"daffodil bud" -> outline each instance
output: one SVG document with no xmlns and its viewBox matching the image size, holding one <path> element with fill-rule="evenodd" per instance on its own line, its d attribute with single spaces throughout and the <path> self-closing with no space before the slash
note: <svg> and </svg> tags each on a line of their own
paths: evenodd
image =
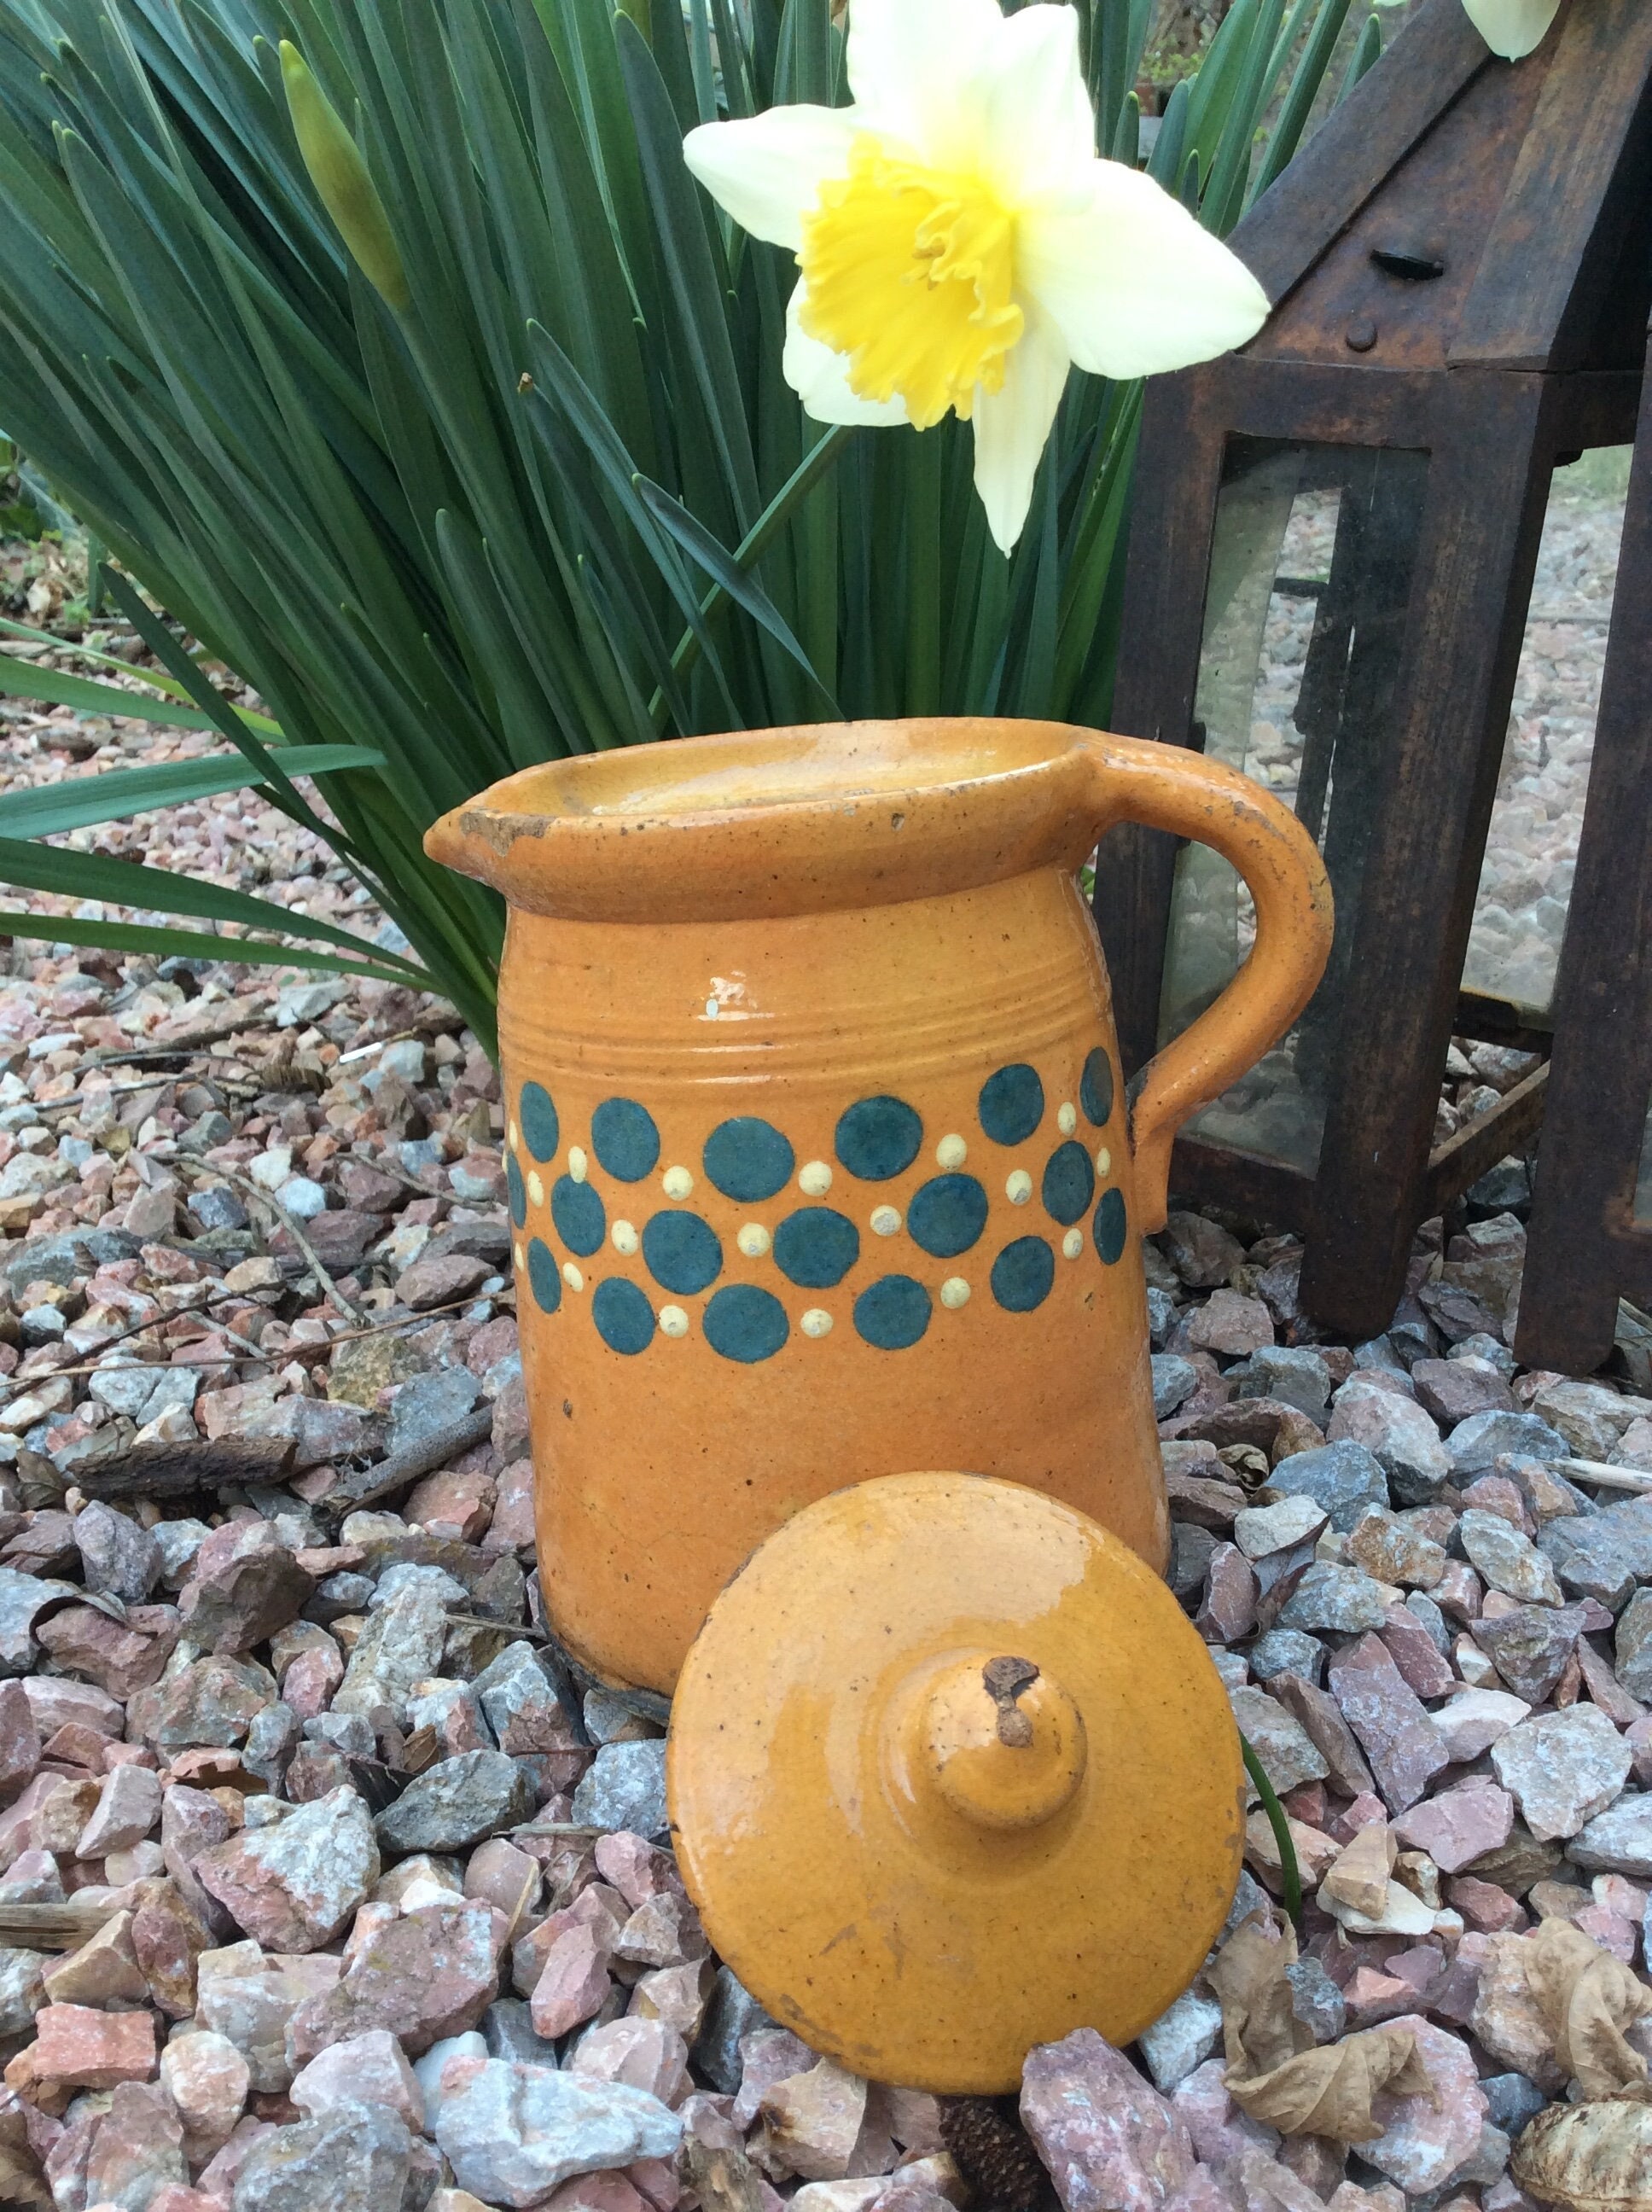
<svg viewBox="0 0 1652 2212">
<path fill-rule="evenodd" d="M 403 263 L 383 204 L 353 136 L 325 95 L 301 53 L 289 41 L 280 42 L 281 67 L 290 115 L 306 169 L 353 259 L 392 309 L 404 312 L 411 302 Z"/>
</svg>

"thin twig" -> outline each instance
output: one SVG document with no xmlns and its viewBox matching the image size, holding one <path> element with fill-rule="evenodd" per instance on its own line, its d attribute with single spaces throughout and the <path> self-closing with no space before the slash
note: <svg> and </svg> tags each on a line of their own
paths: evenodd
<svg viewBox="0 0 1652 2212">
<path fill-rule="evenodd" d="M 363 1311 L 343 1293 L 296 1218 L 272 1195 L 238 1170 L 215 1162 L 215 1170 L 249 1194 L 257 1202 L 264 1206 L 287 1229 L 330 1297 L 342 1312 L 359 1324 L 364 1320 Z"/>
<path fill-rule="evenodd" d="M 341 1483 L 324 1496 L 311 1502 L 314 1511 L 337 1517 L 374 1504 L 445 1466 L 491 1437 L 495 1409 L 490 1402 Z"/>
<path fill-rule="evenodd" d="M 1652 1493 L 1652 1472 L 1579 1458 L 1567 1458 L 1556 1462 L 1561 1470 L 1577 1476 L 1597 1487 L 1613 1488 L 1643 1494 Z"/>
</svg>

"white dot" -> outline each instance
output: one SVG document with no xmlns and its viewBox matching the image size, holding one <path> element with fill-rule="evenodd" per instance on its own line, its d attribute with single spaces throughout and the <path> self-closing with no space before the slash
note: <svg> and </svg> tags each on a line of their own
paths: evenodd
<svg viewBox="0 0 1652 2212">
<path fill-rule="evenodd" d="M 762 1224 L 750 1221 L 742 1226 L 737 1235 L 737 1243 L 741 1253 L 749 1258 L 761 1258 L 769 1251 L 772 1241 L 769 1231 Z"/>
<path fill-rule="evenodd" d="M 568 1163 L 568 1175 L 577 1184 L 586 1182 L 588 1168 L 587 1156 L 580 1146 L 570 1146 Z"/>
<path fill-rule="evenodd" d="M 526 1186 L 529 1199 L 535 1206 L 543 1205 L 546 1197 L 543 1179 L 536 1170 L 527 1176 Z"/>
<path fill-rule="evenodd" d="M 679 1339 L 686 1335 L 689 1328 L 689 1316 L 683 1309 L 675 1304 L 668 1304 L 661 1308 L 659 1316 L 659 1325 L 663 1334 L 671 1339 Z"/>
<path fill-rule="evenodd" d="M 664 1191 L 667 1196 L 675 1199 L 686 1198 L 693 1192 L 694 1178 L 690 1171 L 684 1167 L 678 1165 L 667 1168 L 662 1179 Z"/>
<path fill-rule="evenodd" d="M 814 1197 L 823 1196 L 830 1189 L 833 1179 L 832 1170 L 827 1163 L 814 1159 L 805 1164 L 799 1172 L 798 1179 L 799 1188 L 805 1194 Z"/>
<path fill-rule="evenodd" d="M 514 1244 L 513 1252 L 515 1267 L 519 1271 L 525 1270 L 526 1266 L 525 1249 L 519 1241 Z"/>
<path fill-rule="evenodd" d="M 1096 1153 L 1096 1164 L 1097 1174 L 1104 1177 L 1109 1174 L 1112 1164 L 1110 1150 L 1105 1146 L 1102 1146 Z"/>
<path fill-rule="evenodd" d="M 1062 1246 L 1064 1255 L 1069 1260 L 1076 1260 L 1081 1255 L 1084 1247 L 1084 1234 L 1081 1229 L 1074 1227 L 1066 1231 L 1063 1238 Z"/>
<path fill-rule="evenodd" d="M 1077 1126 L 1077 1110 L 1072 1103 L 1064 1103 L 1059 1107 L 1057 1117 L 1058 1127 L 1062 1135 L 1072 1136 Z"/>
<path fill-rule="evenodd" d="M 870 1216 L 870 1226 L 875 1235 L 887 1237 L 898 1232 L 902 1225 L 902 1215 L 898 1208 L 889 1205 L 883 1205 L 875 1208 Z"/>
<path fill-rule="evenodd" d="M 824 1309 L 814 1308 L 805 1310 L 801 1316 L 799 1325 L 804 1334 L 812 1339 L 823 1338 L 829 1333 L 833 1325 L 832 1315 Z"/>
<path fill-rule="evenodd" d="M 968 1303 L 971 1294 L 970 1285 L 964 1278 L 955 1276 L 945 1279 L 941 1285 L 939 1295 L 942 1304 L 949 1310 L 957 1310 Z"/>
<path fill-rule="evenodd" d="M 564 1262 L 562 1270 L 563 1279 L 569 1289 L 576 1292 L 582 1291 L 584 1285 L 584 1279 L 580 1269 L 572 1261 Z"/>
<path fill-rule="evenodd" d="M 1032 1194 L 1032 1178 L 1025 1170 L 1016 1170 L 1008 1176 L 1005 1186 L 1006 1194 L 1011 1203 L 1019 1206 L 1028 1203 Z"/>
<path fill-rule="evenodd" d="M 640 1248 L 640 1237 L 634 1224 L 623 1218 L 614 1222 L 610 1233 L 611 1241 L 616 1250 L 626 1257 L 635 1255 Z"/>
<path fill-rule="evenodd" d="M 707 999 L 705 1011 L 707 1018 L 714 1020 L 718 1018 L 720 1014 L 720 1003 L 715 997 Z"/>
<path fill-rule="evenodd" d="M 936 1149 L 937 1164 L 944 1170 L 951 1170 L 961 1167 L 967 1158 L 968 1148 L 964 1139 L 961 1134 L 949 1133 L 941 1139 Z"/>
<path fill-rule="evenodd" d="M 507 1134 L 508 1146 L 514 1152 L 519 1149 L 519 1129 L 513 1116 L 509 1122 Z"/>
</svg>

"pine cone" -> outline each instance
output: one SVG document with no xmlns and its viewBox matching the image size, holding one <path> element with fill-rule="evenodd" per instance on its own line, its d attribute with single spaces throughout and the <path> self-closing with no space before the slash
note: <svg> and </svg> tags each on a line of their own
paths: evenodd
<svg viewBox="0 0 1652 2212">
<path fill-rule="evenodd" d="M 1049 2197 L 1048 2177 L 1018 2118 L 1015 2100 L 980 2096 L 942 2097 L 939 2125 L 943 2142 L 974 2194 L 977 2212 L 1042 2212 Z"/>
</svg>

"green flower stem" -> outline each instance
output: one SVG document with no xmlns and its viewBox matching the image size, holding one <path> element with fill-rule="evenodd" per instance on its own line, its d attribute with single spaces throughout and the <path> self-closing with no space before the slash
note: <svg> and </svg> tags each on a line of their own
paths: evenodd
<svg viewBox="0 0 1652 2212">
<path fill-rule="evenodd" d="M 1303 1906 L 1303 1895 L 1299 1867 L 1285 1813 L 1255 1751 L 1242 1733 L 1240 1740 L 1245 1766 L 1267 1815 L 1280 1854 L 1285 1905 L 1293 1924 L 1300 1931 Z"/>
</svg>

